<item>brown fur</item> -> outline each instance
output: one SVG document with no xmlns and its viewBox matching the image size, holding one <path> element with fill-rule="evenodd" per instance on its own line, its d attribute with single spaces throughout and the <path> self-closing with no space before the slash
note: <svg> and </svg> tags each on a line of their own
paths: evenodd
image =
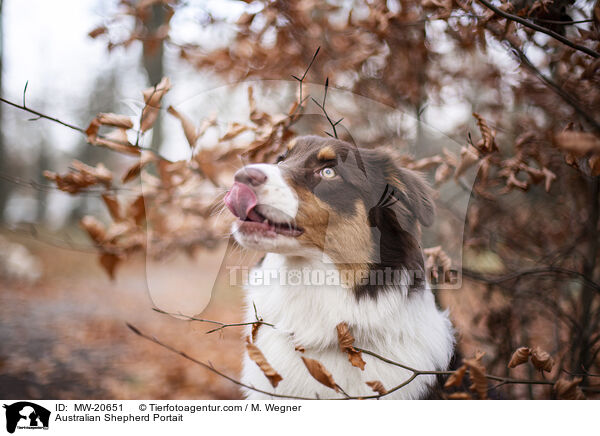
<svg viewBox="0 0 600 436">
<path fill-rule="evenodd" d="M 336 158 L 336 154 L 332 147 L 328 146 L 325 146 L 318 151 L 317 158 L 318 160 L 325 161 L 333 160 Z"/>
</svg>

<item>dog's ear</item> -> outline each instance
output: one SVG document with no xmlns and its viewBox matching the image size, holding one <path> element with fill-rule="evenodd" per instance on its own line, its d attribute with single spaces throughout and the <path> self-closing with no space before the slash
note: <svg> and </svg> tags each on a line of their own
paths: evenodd
<svg viewBox="0 0 600 436">
<path fill-rule="evenodd" d="M 432 190 L 424 179 L 422 175 L 411 170 L 401 167 L 395 162 L 388 166 L 387 181 L 393 192 L 390 194 L 401 203 L 402 209 L 411 214 L 424 226 L 429 226 L 433 223 L 435 212 L 435 208 L 432 195 Z"/>
<path fill-rule="evenodd" d="M 395 216 L 398 225 L 406 231 L 412 231 L 418 221 L 425 226 L 432 225 L 435 213 L 435 209 L 432 190 L 421 174 L 403 167 L 401 163 L 402 159 L 395 150 L 385 147 L 380 147 L 363 153 L 369 179 L 381 181 L 373 186 L 374 190 L 372 199 L 374 205 L 373 210 L 387 210 L 384 216 Z M 383 216 L 378 211 L 377 216 Z M 380 180 L 383 174 L 384 179 Z"/>
</svg>

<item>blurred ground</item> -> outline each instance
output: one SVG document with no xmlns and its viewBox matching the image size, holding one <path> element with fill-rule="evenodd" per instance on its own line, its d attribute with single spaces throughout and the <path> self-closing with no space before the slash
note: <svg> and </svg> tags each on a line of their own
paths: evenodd
<svg viewBox="0 0 600 436">
<path fill-rule="evenodd" d="M 152 311 L 145 280 L 143 258 L 120 265 L 115 282 L 111 282 L 98 263 L 96 255 L 52 247 L 39 243 L 26 242 L 27 247 L 38 256 L 43 265 L 44 276 L 37 285 L 0 282 L 0 397 L 6 399 L 240 399 L 236 386 L 185 359 L 135 335 L 125 326 L 127 322 L 202 361 L 211 362 L 217 368 L 237 378 L 243 349 L 240 327 L 227 329 L 220 333 L 206 334 L 211 325 L 180 320 Z M 229 322 L 239 321 L 241 317 L 241 294 L 239 289 L 223 286 L 218 287 L 209 306 L 201 315 L 206 318 Z M 220 268 L 220 259 L 207 262 L 205 258 L 196 268 Z M 199 287 L 212 287 L 212 283 L 198 283 Z"/>
</svg>

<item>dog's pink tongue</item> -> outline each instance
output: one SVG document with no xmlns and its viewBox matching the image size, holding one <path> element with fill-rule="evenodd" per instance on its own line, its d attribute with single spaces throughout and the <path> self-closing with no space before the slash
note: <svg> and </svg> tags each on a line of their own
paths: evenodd
<svg viewBox="0 0 600 436">
<path fill-rule="evenodd" d="M 236 182 L 223 198 L 226 205 L 233 214 L 242 220 L 246 219 L 249 213 L 257 204 L 257 199 L 255 194 L 250 187 L 242 183 Z"/>
</svg>

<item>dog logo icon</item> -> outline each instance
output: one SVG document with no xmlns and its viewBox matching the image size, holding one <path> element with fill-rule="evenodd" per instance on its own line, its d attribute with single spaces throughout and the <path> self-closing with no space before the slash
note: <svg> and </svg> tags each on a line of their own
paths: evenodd
<svg viewBox="0 0 600 436">
<path fill-rule="evenodd" d="M 50 416 L 51 412 L 43 407 L 31 402 L 21 401 L 23 402 L 17 402 L 10 405 L 2 405 L 6 410 L 6 428 L 9 433 L 14 433 L 16 429 L 48 429 Z"/>
</svg>

